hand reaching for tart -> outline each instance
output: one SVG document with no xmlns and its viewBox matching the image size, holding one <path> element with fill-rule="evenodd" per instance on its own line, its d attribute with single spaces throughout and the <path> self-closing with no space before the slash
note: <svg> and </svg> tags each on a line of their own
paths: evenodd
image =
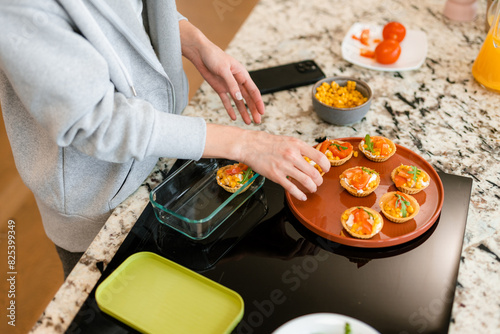
<svg viewBox="0 0 500 334">
<path fill-rule="evenodd" d="M 325 173 L 330 169 L 330 165 L 326 157 L 309 144 L 297 138 L 290 136 L 274 135 L 265 131 L 250 130 L 210 123 L 206 126 L 206 142 L 202 158 L 222 158 L 234 160 L 247 164 L 257 173 L 263 176 L 267 179 L 280 185 L 292 196 L 297 199 L 303 201 L 307 199 L 307 194 L 316 192 L 319 186 L 323 183 L 323 179 L 318 171 L 304 160 L 303 156 L 307 156 L 316 162 Z"/>
</svg>

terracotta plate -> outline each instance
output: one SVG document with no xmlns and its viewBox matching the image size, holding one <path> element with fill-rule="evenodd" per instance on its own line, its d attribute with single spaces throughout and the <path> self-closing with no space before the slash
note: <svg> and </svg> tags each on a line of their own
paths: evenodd
<svg viewBox="0 0 500 334">
<path fill-rule="evenodd" d="M 370 161 L 359 151 L 358 146 L 362 138 L 351 137 L 337 139 L 350 142 L 358 153 L 358 157 L 353 157 L 343 165 L 336 167 L 331 167 L 330 171 L 324 175 L 324 181 L 315 194 L 308 194 L 308 199 L 304 202 L 296 200 L 287 191 L 286 198 L 292 212 L 299 221 L 310 230 L 322 237 L 344 245 L 369 248 L 377 248 L 398 245 L 409 241 L 421 235 L 431 227 L 437 220 L 441 211 L 444 197 L 443 185 L 437 173 L 429 163 L 412 151 L 396 143 L 397 150 L 395 155 L 385 162 L 379 163 Z M 397 190 L 390 177 L 392 170 L 401 164 L 414 165 L 428 173 L 431 179 L 430 185 L 422 191 L 414 195 L 420 206 L 420 211 L 415 218 L 405 223 L 399 224 L 391 222 L 384 218 L 384 226 L 380 233 L 370 239 L 364 240 L 351 237 L 343 228 L 340 219 L 341 215 L 347 208 L 355 206 L 368 206 L 381 213 L 378 201 L 382 195 L 387 192 Z M 358 198 L 351 195 L 340 186 L 339 176 L 344 170 L 356 166 L 364 166 L 374 169 L 380 174 L 381 180 L 380 184 L 374 192 L 366 197 Z"/>
</svg>

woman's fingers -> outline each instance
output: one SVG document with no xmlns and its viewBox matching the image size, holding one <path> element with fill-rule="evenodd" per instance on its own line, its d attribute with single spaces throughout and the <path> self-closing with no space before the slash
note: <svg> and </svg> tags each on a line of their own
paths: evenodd
<svg viewBox="0 0 500 334">
<path fill-rule="evenodd" d="M 315 149 L 311 146 L 307 147 L 306 146 L 307 150 L 302 154 L 308 157 L 315 162 L 321 167 L 322 171 L 326 173 L 330 170 L 331 165 L 326 155 Z"/>
<path fill-rule="evenodd" d="M 282 187 L 294 197 L 298 199 L 299 200 L 304 201 L 308 200 L 306 194 L 299 189 L 296 185 L 286 178 L 280 182 L 278 182 Z"/>
<path fill-rule="evenodd" d="M 239 112 L 243 120 L 247 124 L 251 124 L 251 119 L 248 113 L 245 103 L 242 91 L 240 90 L 240 86 L 235 76 L 229 67 L 222 72 L 221 76 L 224 81 L 229 93 L 233 100 L 235 105 Z M 225 103 L 224 105 L 228 113 L 234 114 L 234 110 L 231 105 L 227 106 Z M 230 114 L 231 119 L 233 119 L 232 115 Z"/>
<path fill-rule="evenodd" d="M 306 193 L 314 193 L 323 182 L 323 178 L 315 165 L 308 162 L 304 157 L 308 157 L 320 166 L 323 172 L 328 172 L 330 168 L 330 163 L 324 154 L 314 148 L 310 145 L 297 138 L 285 136 L 280 136 L 274 135 L 261 131 L 251 131 L 245 130 L 239 135 L 240 141 L 234 144 L 245 143 L 244 148 L 240 147 L 237 151 L 240 160 L 250 166 L 257 172 L 280 185 L 293 196 L 300 200 L 306 200 Z"/>
<path fill-rule="evenodd" d="M 301 201 L 305 201 L 307 197 L 306 193 L 313 193 L 317 191 L 318 187 L 322 184 L 323 180 L 318 170 L 301 157 L 294 161 L 287 161 L 287 159 L 282 159 L 279 165 L 279 170 L 274 173 L 266 173 L 268 178 L 275 182 L 280 184 L 283 188 L 293 196 Z"/>
<path fill-rule="evenodd" d="M 237 118 L 230 99 L 227 94 L 223 92 L 224 93 L 219 93 L 219 96 L 221 100 L 226 111 L 232 120 L 235 121 Z"/>
<path fill-rule="evenodd" d="M 252 117 L 256 123 L 260 123 L 261 117 L 264 113 L 265 109 L 264 104 L 262 97 L 258 88 L 252 80 L 250 76 L 246 70 L 242 73 L 235 74 L 236 79 L 240 84 L 242 93 Z"/>
<path fill-rule="evenodd" d="M 261 115 L 259 111 L 255 102 L 248 93 L 245 86 L 244 88 L 244 85 L 242 91 L 244 99 L 246 103 L 246 108 L 249 110 L 245 110 L 245 114 L 246 112 L 250 111 L 252 118 L 256 124 L 260 124 L 261 122 Z"/>
</svg>

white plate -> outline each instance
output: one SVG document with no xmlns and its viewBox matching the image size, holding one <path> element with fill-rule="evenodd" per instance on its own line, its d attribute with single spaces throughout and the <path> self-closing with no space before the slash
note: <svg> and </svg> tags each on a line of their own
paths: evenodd
<svg viewBox="0 0 500 334">
<path fill-rule="evenodd" d="M 313 314 L 305 315 L 291 320 L 281 326 L 272 333 L 275 334 L 315 334 L 319 333 L 326 334 L 345 334 L 345 327 L 346 323 L 350 323 L 351 333 L 356 334 L 380 334 L 379 332 L 363 322 L 354 318 L 339 314 L 329 313 L 315 313 Z"/>
<path fill-rule="evenodd" d="M 401 53 L 399 58 L 395 63 L 387 65 L 377 63 L 375 59 L 364 57 L 360 55 L 360 48 L 369 49 L 374 51 L 377 44 L 372 41 L 375 39 L 383 40 L 382 34 L 383 26 L 364 23 L 354 23 L 351 27 L 344 38 L 341 46 L 342 56 L 345 60 L 354 64 L 360 66 L 370 69 L 382 71 L 404 71 L 417 69 L 424 63 L 427 53 L 427 39 L 426 35 L 423 31 L 415 30 L 407 30 L 405 38 L 401 43 Z M 362 30 L 368 28 L 370 31 L 370 46 L 366 46 L 362 44 L 357 40 L 351 37 L 354 35 L 359 37 Z"/>
</svg>

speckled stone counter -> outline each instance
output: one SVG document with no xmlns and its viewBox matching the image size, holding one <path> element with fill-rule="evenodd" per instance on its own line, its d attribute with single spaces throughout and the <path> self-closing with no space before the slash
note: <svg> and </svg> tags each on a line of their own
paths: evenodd
<svg viewBox="0 0 500 334">
<path fill-rule="evenodd" d="M 491 333 L 500 331 L 500 217 L 497 209 L 500 203 L 500 95 L 486 90 L 477 84 L 471 74 L 471 67 L 485 37 L 483 17 L 487 1 L 479 2 L 478 17 L 475 21 L 462 23 L 449 21 L 442 13 L 445 0 L 355 1 L 317 1 L 263 0 L 255 8 L 230 45 L 227 51 L 251 70 L 310 58 L 315 60 L 328 76 L 341 75 L 357 77 L 369 83 L 375 93 L 370 111 L 362 121 L 351 126 L 341 127 L 322 122 L 313 111 L 310 98 L 311 86 L 264 96 L 266 111 L 262 124 L 246 126 L 241 120 L 234 122 L 230 121 L 218 97 L 205 82 L 186 109 L 185 114 L 202 116 L 209 122 L 234 125 L 297 137 L 312 144 L 320 137 L 340 137 L 363 136 L 367 133 L 381 134 L 418 153 L 433 165 L 436 170 L 472 178 L 474 182 L 449 333 Z M 48 306 L 32 332 L 64 332 L 101 275 L 95 264 L 103 261 L 104 267 L 109 262 L 148 202 L 148 191 L 159 183 L 172 161 L 162 158 L 148 180 L 129 198 L 117 208 L 78 264 Z M 428 35 L 428 56 L 420 69 L 406 72 L 383 72 L 365 69 L 351 64 L 341 58 L 341 41 L 351 25 L 357 21 L 382 25 L 391 20 L 403 22 L 408 28 L 422 30 Z"/>
</svg>

